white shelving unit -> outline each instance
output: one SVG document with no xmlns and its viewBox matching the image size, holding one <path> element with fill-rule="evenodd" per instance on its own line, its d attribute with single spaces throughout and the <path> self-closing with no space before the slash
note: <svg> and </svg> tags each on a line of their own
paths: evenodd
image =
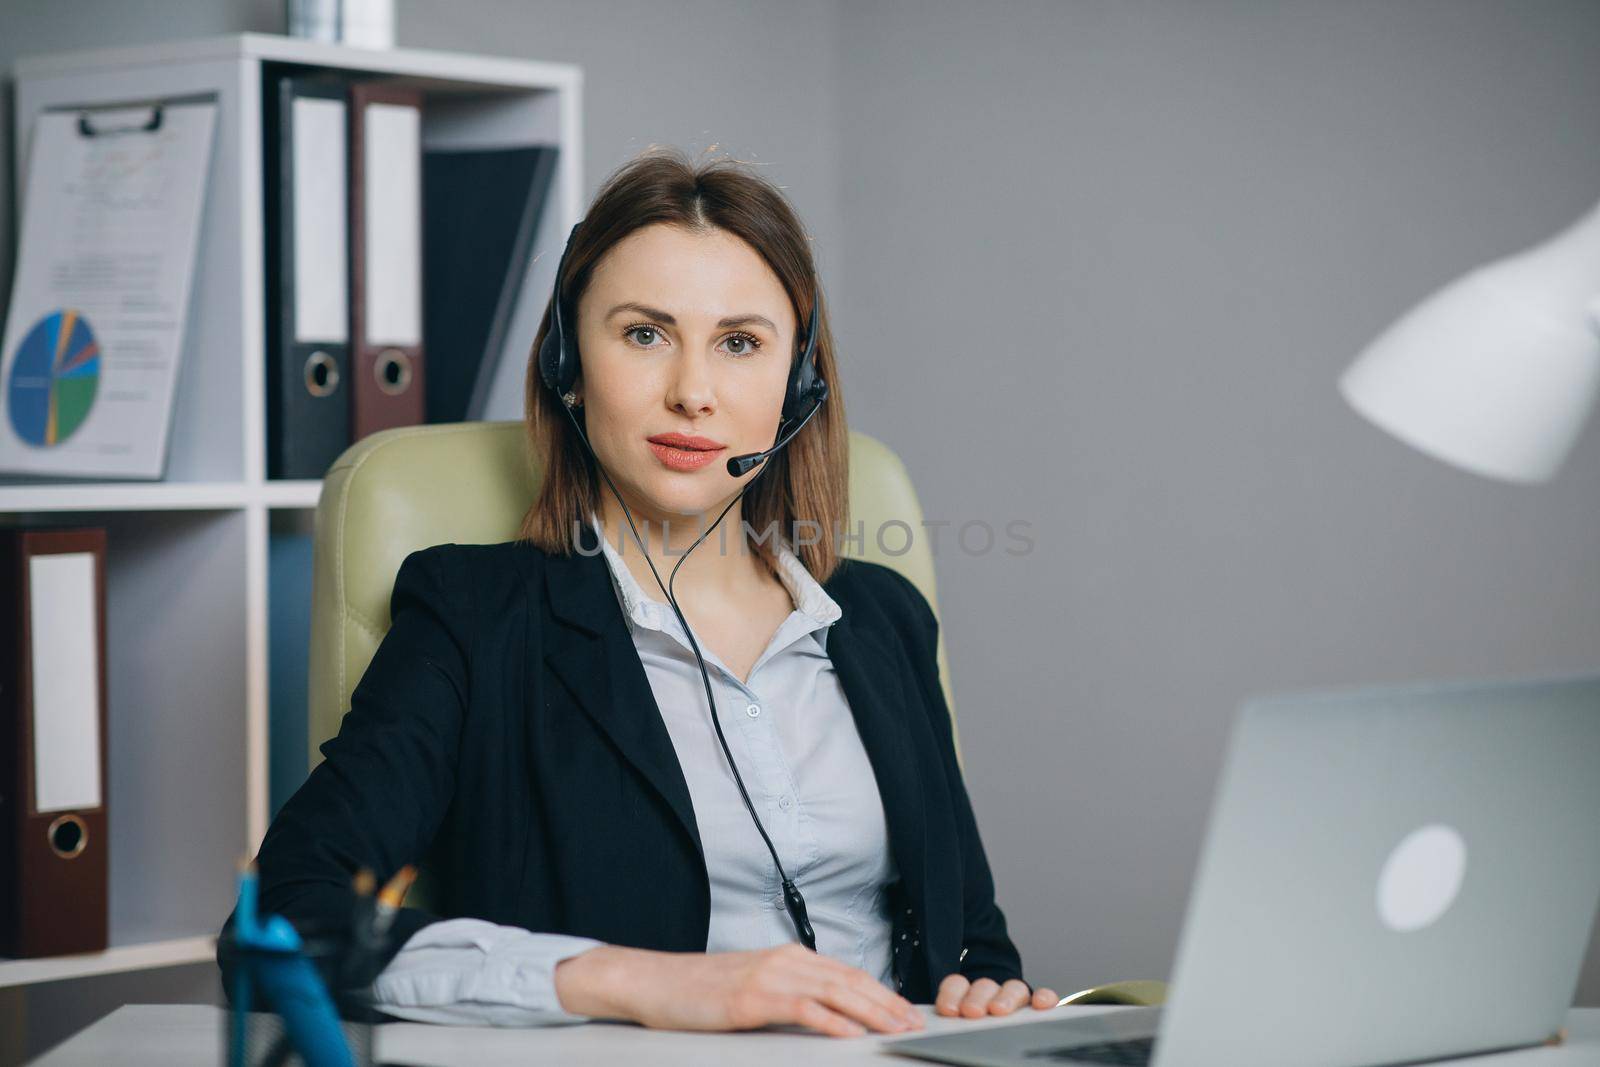
<svg viewBox="0 0 1600 1067">
<path fill-rule="evenodd" d="M 40 960 L 0 960 L 0 989 L 70 978 L 203 961 L 212 957 L 214 935 L 231 905 L 236 860 L 255 853 L 268 822 L 268 537 L 274 512 L 306 512 L 316 507 L 321 482 L 266 478 L 265 324 L 262 85 L 275 63 L 383 75 L 424 91 L 424 146 L 556 144 L 559 166 L 511 330 L 514 350 L 531 345 L 566 234 L 582 212 L 581 69 L 574 65 L 414 50 L 372 51 L 266 35 L 247 35 L 28 57 L 15 67 L 16 183 L 21 217 L 33 119 L 43 111 L 205 97 L 219 108 L 165 480 L 154 482 L 41 483 L 0 477 L 0 524 L 101 524 L 108 528 L 107 572 L 110 818 L 110 948 L 107 952 Z M 486 418 L 519 418 L 522 365 L 510 359 L 498 369 Z"/>
</svg>

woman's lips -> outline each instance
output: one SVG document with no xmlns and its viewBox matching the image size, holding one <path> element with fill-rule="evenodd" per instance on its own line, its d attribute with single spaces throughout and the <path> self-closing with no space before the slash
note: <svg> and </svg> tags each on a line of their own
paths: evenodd
<svg viewBox="0 0 1600 1067">
<path fill-rule="evenodd" d="M 716 460 L 725 452 L 727 448 L 707 448 L 701 451 L 694 448 L 676 448 L 656 442 L 644 442 L 668 470 L 698 470 Z"/>
</svg>

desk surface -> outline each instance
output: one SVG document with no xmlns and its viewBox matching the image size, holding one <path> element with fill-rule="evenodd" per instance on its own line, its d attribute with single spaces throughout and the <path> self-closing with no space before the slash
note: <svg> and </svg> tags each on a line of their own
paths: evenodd
<svg viewBox="0 0 1600 1067">
<path fill-rule="evenodd" d="M 717 1063 L 758 1063 L 765 1067 L 818 1067 L 819 1063 L 892 1065 L 918 1062 L 879 1051 L 888 1038 L 884 1035 L 847 1039 L 784 1031 L 702 1034 L 650 1030 L 627 1024 L 597 1023 L 534 1029 L 465 1028 L 396 1023 L 381 1027 L 378 1054 L 396 1063 L 433 1067 L 546 1064 L 589 1065 L 628 1063 L 691 1067 Z M 193 1005 L 130 1005 L 118 1009 L 34 1062 L 36 1067 L 125 1064 L 173 1067 L 214 1067 L 221 1062 L 222 1008 Z M 1532 1049 L 1498 1056 L 1454 1060 L 1451 1065 L 1492 1064 L 1496 1067 L 1573 1067 L 1600 1064 L 1600 1009 L 1574 1009 L 1569 1018 L 1569 1042 L 1565 1047 Z M 918 1036 L 962 1028 L 1012 1024 L 1042 1017 L 1031 1010 L 1011 1017 L 972 1021 L 937 1017 L 924 1005 L 929 1024 Z M 1065 1007 L 1051 1012 L 1058 1017 L 1090 1014 L 1108 1009 Z"/>
</svg>

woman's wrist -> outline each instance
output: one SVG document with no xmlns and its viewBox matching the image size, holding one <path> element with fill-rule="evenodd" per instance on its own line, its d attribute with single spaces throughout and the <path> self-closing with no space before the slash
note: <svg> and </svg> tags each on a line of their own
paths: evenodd
<svg viewBox="0 0 1600 1067">
<path fill-rule="evenodd" d="M 555 968 L 554 984 L 557 997 L 564 1012 L 598 1018 L 635 1020 L 632 983 L 644 969 L 645 957 L 657 955 L 644 950 L 612 945 L 601 945 L 561 961 Z"/>
</svg>

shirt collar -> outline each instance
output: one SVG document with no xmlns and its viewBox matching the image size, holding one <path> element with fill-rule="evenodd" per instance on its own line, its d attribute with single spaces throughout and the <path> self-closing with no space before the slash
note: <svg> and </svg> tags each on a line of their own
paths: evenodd
<svg viewBox="0 0 1600 1067">
<path fill-rule="evenodd" d="M 830 626 L 842 616 L 842 609 L 814 578 L 783 538 L 774 539 L 778 577 L 790 595 L 795 610 L 816 628 Z M 619 601 L 631 624 L 661 630 L 666 628 L 666 619 L 673 616 L 669 605 L 645 593 L 616 548 L 607 539 L 597 516 L 591 513 L 590 522 L 600 542 Z M 626 544 L 637 550 L 630 537 Z"/>
</svg>

